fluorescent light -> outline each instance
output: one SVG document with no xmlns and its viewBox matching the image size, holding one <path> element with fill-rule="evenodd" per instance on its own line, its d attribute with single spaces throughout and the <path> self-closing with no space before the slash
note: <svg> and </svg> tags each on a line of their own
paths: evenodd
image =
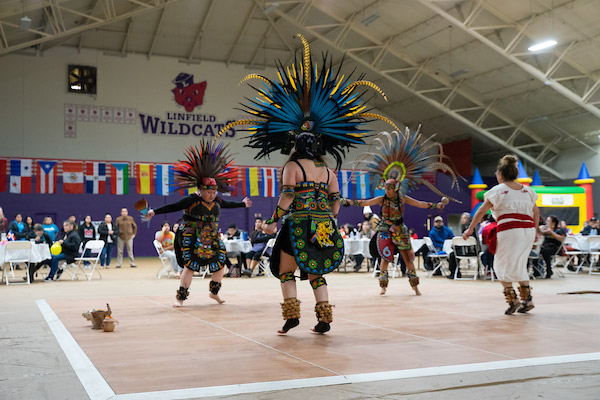
<svg viewBox="0 0 600 400">
<path fill-rule="evenodd" d="M 553 40 L 545 40 L 547 41 L 540 42 L 533 45 L 528 48 L 529 51 L 533 52 L 553 47 L 557 44 L 557 41 Z"/>
<path fill-rule="evenodd" d="M 375 13 L 363 19 L 361 22 L 362 23 L 367 26 L 371 23 L 380 18 L 380 15 Z"/>
<path fill-rule="evenodd" d="M 279 3 L 275 2 L 273 3 L 272 3 L 263 10 L 263 14 L 266 15 L 267 15 L 274 11 L 279 5 Z"/>
<path fill-rule="evenodd" d="M 453 72 L 449 74 L 450 77 L 455 78 L 456 78 L 465 74 L 469 73 L 471 71 L 467 68 L 464 68 Z"/>
<path fill-rule="evenodd" d="M 32 21 L 29 17 L 25 16 L 23 16 L 20 20 L 20 22 L 19 29 L 23 30 L 27 30 L 30 28 Z"/>
</svg>

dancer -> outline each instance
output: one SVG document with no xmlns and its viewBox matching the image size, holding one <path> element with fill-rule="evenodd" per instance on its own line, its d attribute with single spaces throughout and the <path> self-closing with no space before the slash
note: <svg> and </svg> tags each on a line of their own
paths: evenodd
<svg viewBox="0 0 600 400">
<path fill-rule="evenodd" d="M 188 160 L 180 161 L 175 167 L 175 184 L 178 189 L 195 187 L 199 189 L 194 193 L 183 198 L 179 202 L 161 207 L 155 210 L 149 209 L 147 213 L 148 220 L 157 214 L 163 214 L 183 210 L 183 222 L 175 234 L 175 251 L 179 265 L 184 267 L 180 280 L 180 287 L 177 292 L 174 307 L 181 307 L 189 295 L 189 290 L 194 272 L 198 272 L 205 265 L 212 274 L 209 284 L 209 297 L 221 304 L 225 301 L 218 296 L 223 275 L 226 256 L 226 250 L 218 232 L 218 225 L 221 208 L 232 208 L 251 207 L 252 201 L 246 197 L 240 202 L 228 202 L 217 196 L 217 191 L 229 192 L 231 181 L 235 176 L 235 171 L 225 171 L 234 163 L 228 159 L 227 146 L 202 140 L 199 147 L 190 147 L 186 154 Z"/>
<path fill-rule="evenodd" d="M 284 166 L 282 175 L 283 189 L 273 216 L 267 222 L 267 233 L 273 233 L 278 220 L 283 219 L 283 226 L 277 237 L 270 264 L 273 274 L 280 278 L 283 297 L 282 312 L 285 323 L 279 333 L 283 334 L 299 324 L 300 302 L 297 298 L 295 271 L 299 266 L 302 278 L 310 280 L 316 302 L 315 310 L 318 322 L 313 331 L 319 333 L 328 332 L 333 318 L 324 275 L 337 268 L 344 255 L 343 241 L 338 231 L 335 218 L 339 209 L 339 190 L 336 174 L 326 166 L 323 156 L 328 153 L 336 159 L 336 169 L 340 168 L 345 152 L 356 144 L 363 144 L 366 131 L 360 125 L 370 119 L 381 119 L 395 126 L 389 119 L 376 114 L 363 112 L 366 106 L 361 102 L 362 94 L 357 91 L 357 86 L 364 85 L 383 93 L 375 84 L 360 79 L 354 82 L 333 71 L 331 60 L 323 56 L 323 69 L 319 72 L 311 57 L 308 42 L 299 34 L 304 50 L 302 62 L 293 64 L 289 69 L 279 65 L 279 77 L 277 81 L 255 74 L 248 75 L 242 82 L 248 79 L 258 79 L 264 82 L 257 90 L 259 94 L 245 110 L 257 119 L 236 121 L 225 126 L 219 135 L 237 125 L 253 125 L 249 130 L 253 133 L 248 146 L 260 150 L 255 158 L 262 158 L 279 149 L 284 155 L 294 151 Z"/>
<path fill-rule="evenodd" d="M 451 198 L 445 196 L 424 178 L 424 173 L 440 170 L 450 173 L 453 179 L 453 185 L 457 184 L 456 174 L 452 168 L 443 162 L 445 157 L 439 144 L 428 139 L 423 141 L 419 129 L 412 135 L 407 128 L 404 133 L 392 132 L 381 132 L 374 142 L 381 146 L 381 151 L 377 153 L 366 153 L 359 158 L 358 165 L 365 165 L 369 173 L 375 176 L 375 185 L 385 187 L 385 194 L 368 200 L 357 200 L 341 199 L 344 206 L 356 205 L 360 207 L 376 205 L 381 205 L 381 219 L 376 228 L 377 234 L 371 239 L 370 250 L 373 258 L 381 258 L 379 282 L 381 296 L 386 293 L 389 281 L 388 266 L 394 259 L 394 254 L 399 253 L 406 265 L 409 283 L 416 295 L 421 295 L 418 287 L 419 281 L 413 262 L 415 256 L 411 245 L 409 232 L 403 221 L 404 204 L 420 208 L 426 208 L 442 210 Z M 420 201 L 406 195 L 421 184 L 426 185 L 436 193 L 444 197 L 437 203 Z M 439 147 L 439 152 L 432 154 L 430 150 Z"/>
<path fill-rule="evenodd" d="M 496 249 L 494 260 L 494 270 L 498 279 L 504 288 L 504 295 L 509 306 L 505 312 L 506 316 L 516 312 L 525 313 L 534 308 L 529 281 L 529 276 L 527 267 L 528 257 L 536 237 L 536 233 L 539 225 L 539 210 L 536 203 L 538 196 L 532 189 L 514 181 L 518 176 L 518 158 L 513 155 L 506 155 L 500 160 L 496 172 L 496 177 L 499 184 L 484 194 L 485 201 L 477 211 L 469 227 L 462 235 L 465 240 L 471 235 L 474 229 L 488 210 L 492 209 L 493 216 L 497 222 Z M 519 282 L 520 303 L 513 287 L 513 282 Z"/>
</svg>

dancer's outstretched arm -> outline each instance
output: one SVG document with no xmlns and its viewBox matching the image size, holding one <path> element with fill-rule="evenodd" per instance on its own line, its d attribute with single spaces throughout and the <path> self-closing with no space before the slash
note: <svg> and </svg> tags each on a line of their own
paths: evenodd
<svg viewBox="0 0 600 400">
<path fill-rule="evenodd" d="M 419 208 L 439 209 L 442 210 L 448 202 L 448 198 L 442 198 L 441 202 L 435 203 L 431 202 L 427 202 L 414 199 L 408 196 L 404 196 L 404 202 L 409 205 Z"/>
</svg>

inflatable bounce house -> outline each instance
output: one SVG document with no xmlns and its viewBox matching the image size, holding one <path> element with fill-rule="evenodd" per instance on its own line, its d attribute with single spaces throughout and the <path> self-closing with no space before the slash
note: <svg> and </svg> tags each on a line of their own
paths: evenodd
<svg viewBox="0 0 600 400">
<path fill-rule="evenodd" d="M 583 229 L 584 222 L 589 220 L 593 215 L 592 184 L 594 180 L 590 176 L 585 163 L 583 163 L 578 177 L 574 182 L 575 186 L 544 186 L 541 181 L 539 173 L 535 171 L 533 180 L 528 176 L 520 160 L 518 163 L 519 173 L 516 181 L 532 188 L 539 196 L 537 203 L 541 216 L 545 218 L 550 215 L 555 215 L 561 220 L 566 221 L 568 227 L 576 234 Z M 483 181 L 477 168 L 468 189 L 471 189 L 472 213 L 473 215 L 481 205 L 487 186 Z"/>
</svg>

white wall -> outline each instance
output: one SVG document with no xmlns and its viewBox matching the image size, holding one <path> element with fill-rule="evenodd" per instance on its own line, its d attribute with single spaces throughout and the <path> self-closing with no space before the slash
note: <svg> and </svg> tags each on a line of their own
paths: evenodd
<svg viewBox="0 0 600 400">
<path fill-rule="evenodd" d="M 580 148 L 575 150 L 563 151 L 553 164 L 553 168 L 564 173 L 566 179 L 575 179 L 577 178 L 583 162 L 585 162 L 587 168 L 590 176 L 595 177 L 600 176 L 600 155 L 588 149 Z M 600 153 L 600 146 L 595 147 Z"/>
<path fill-rule="evenodd" d="M 8 55 L 0 59 L 0 156 L 116 160 L 160 162 L 174 162 L 180 158 L 185 147 L 198 143 L 199 136 L 144 134 L 138 116 L 134 125 L 96 122 L 77 122 L 77 138 L 64 138 L 64 104 L 79 104 L 134 108 L 140 113 L 153 115 L 165 120 L 167 112 L 185 112 L 184 108 L 176 104 L 171 90 L 176 86 L 171 82 L 180 72 L 193 73 L 195 82 L 208 81 L 203 105 L 194 109 L 193 114 L 215 115 L 221 123 L 247 116 L 236 109 L 246 96 L 251 97 L 255 93 L 247 85 L 237 86 L 240 79 L 252 72 L 239 65 L 226 66 L 222 63 L 204 62 L 198 65 L 180 64 L 176 59 L 154 56 L 149 60 L 143 55 L 129 55 L 123 58 L 104 55 L 97 51 L 57 47 L 43 56 Z M 67 93 L 67 64 L 89 65 L 98 67 L 98 94 L 94 96 Z M 282 165 L 284 157 L 275 153 L 270 160 L 253 160 L 256 150 L 245 148 L 247 133 L 237 132 L 234 138 L 223 138 L 230 143 L 238 165 Z M 391 129 L 385 124 L 377 122 L 371 126 L 377 131 Z M 367 149 L 363 148 L 351 152 L 347 160 L 352 160 Z M 274 69 L 259 72 L 275 78 Z M 345 168 L 351 167 L 347 162 Z"/>
</svg>

